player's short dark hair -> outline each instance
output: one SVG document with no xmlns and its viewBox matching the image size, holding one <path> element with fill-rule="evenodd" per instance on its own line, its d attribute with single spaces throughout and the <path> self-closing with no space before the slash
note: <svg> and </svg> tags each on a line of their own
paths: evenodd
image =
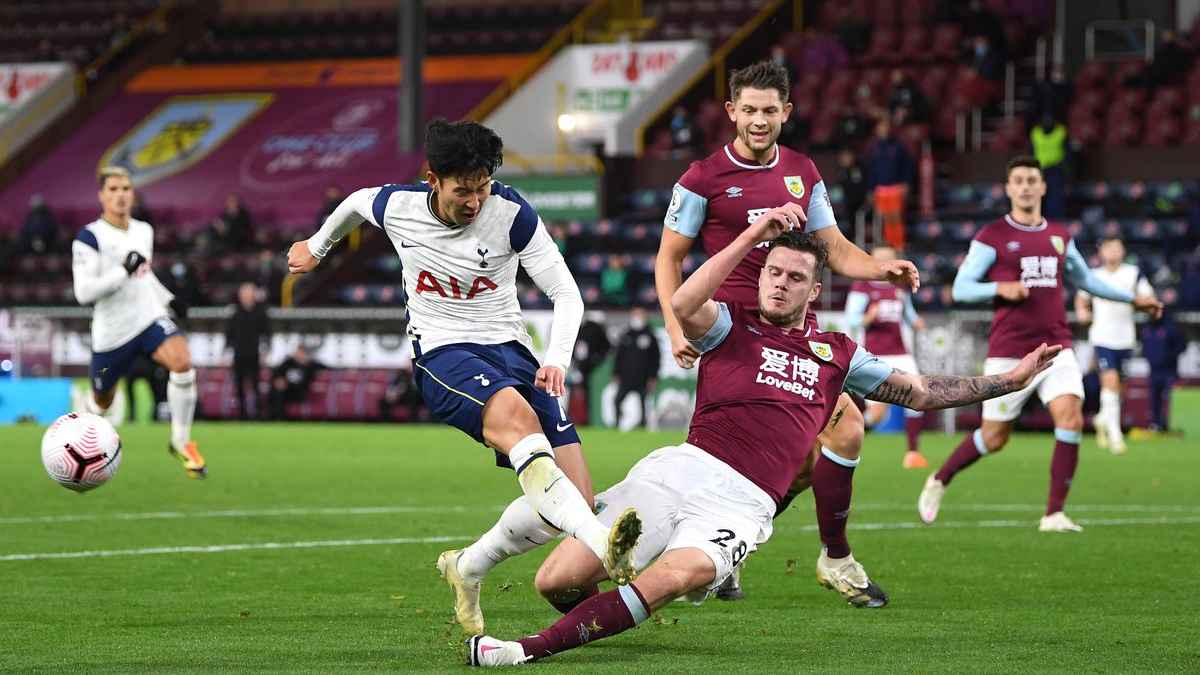
<svg viewBox="0 0 1200 675">
<path fill-rule="evenodd" d="M 1116 234 L 1110 234 L 1102 235 L 1099 239 L 1099 243 L 1101 246 L 1107 243 L 1115 241 L 1124 244 L 1123 237 L 1118 233 Z"/>
<path fill-rule="evenodd" d="M 790 92 L 790 86 L 788 72 L 784 66 L 769 60 L 764 60 L 752 64 L 744 68 L 731 71 L 729 76 L 730 100 L 736 102 L 741 91 L 746 88 L 751 88 L 764 90 L 775 89 L 779 94 L 782 101 L 787 103 Z"/>
<path fill-rule="evenodd" d="M 788 230 L 769 242 L 768 253 L 776 248 L 781 247 L 810 253 L 815 257 L 814 280 L 818 280 L 828 259 L 829 254 L 827 244 L 815 234 Z"/>
<path fill-rule="evenodd" d="M 1013 170 L 1017 168 L 1031 168 L 1036 169 L 1041 173 L 1042 167 L 1039 161 L 1034 157 L 1030 155 L 1020 155 L 1009 160 L 1006 167 L 1006 181 L 1010 178 Z"/>
<path fill-rule="evenodd" d="M 464 177 L 471 178 L 493 175 L 503 162 L 503 141 L 494 131 L 476 122 L 471 121 L 449 122 L 444 119 L 435 119 L 427 125 L 425 143 L 426 156 L 430 170 L 439 177 Z"/>
</svg>

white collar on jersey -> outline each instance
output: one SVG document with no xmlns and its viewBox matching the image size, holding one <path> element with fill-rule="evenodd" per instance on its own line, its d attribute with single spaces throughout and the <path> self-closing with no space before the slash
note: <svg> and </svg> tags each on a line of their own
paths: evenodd
<svg viewBox="0 0 1200 675">
<path fill-rule="evenodd" d="M 740 161 L 731 149 L 730 144 L 725 144 L 724 149 L 725 153 L 730 161 L 737 166 L 745 169 L 758 170 L 774 168 L 779 163 L 781 152 L 778 144 L 776 142 L 775 147 L 775 156 L 773 160 L 766 165 L 750 164 Z"/>
<path fill-rule="evenodd" d="M 1043 218 L 1039 224 L 1031 226 L 1022 224 L 1012 219 L 1009 214 L 1005 214 L 1004 218 L 1008 224 L 1014 228 L 1022 231 L 1031 232 L 1040 231 L 1046 228 L 1048 222 Z"/>
</svg>

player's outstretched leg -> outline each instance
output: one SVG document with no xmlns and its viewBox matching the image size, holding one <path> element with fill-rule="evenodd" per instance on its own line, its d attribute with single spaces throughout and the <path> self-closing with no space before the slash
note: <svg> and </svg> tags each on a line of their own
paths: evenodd
<svg viewBox="0 0 1200 675">
<path fill-rule="evenodd" d="M 196 374 L 192 366 L 186 339 L 182 335 L 176 334 L 167 338 L 153 353 L 153 359 L 168 369 L 167 401 L 171 420 L 171 435 L 168 447 L 169 453 L 181 462 L 186 473 L 190 478 L 201 479 L 207 476 L 206 462 L 191 437 L 191 431 L 197 400 Z"/>
<path fill-rule="evenodd" d="M 817 562 L 817 578 L 819 583 L 838 592 L 852 605 L 866 607 L 881 607 L 887 604 L 887 595 L 879 586 L 870 581 L 860 564 L 854 561 L 846 534 L 846 529 L 850 513 L 854 471 L 858 464 L 864 431 L 864 421 L 861 413 L 848 395 L 842 394 L 835 412 L 819 437 L 821 446 L 812 471 L 812 485 L 819 531 L 823 547 Z"/>
<path fill-rule="evenodd" d="M 603 525 L 596 517 L 582 495 L 555 462 L 554 453 L 546 436 L 542 433 L 537 417 L 525 399 L 513 387 L 506 387 L 489 398 L 483 413 L 483 435 L 488 444 L 506 455 L 517 473 L 518 481 L 531 506 L 549 523 L 584 543 L 600 558 L 614 583 L 628 583 L 634 576 L 632 553 L 640 533 L 640 521 L 632 510 L 618 518 L 610 528 Z"/>
<path fill-rule="evenodd" d="M 471 545 L 463 549 L 443 552 L 436 563 L 442 577 L 454 591 L 456 619 L 465 632 L 474 634 L 483 632 L 485 623 L 479 601 L 482 581 L 491 569 L 508 558 L 522 554 L 554 539 L 561 532 L 550 526 L 540 517 L 527 498 L 523 496 L 518 498 L 507 507 L 495 525 Z M 591 480 L 580 444 L 576 442 L 558 446 L 554 450 L 556 462 L 590 505 L 593 501 Z"/>
<path fill-rule="evenodd" d="M 586 599 L 553 625 L 537 634 L 514 641 L 504 641 L 488 636 L 475 636 L 467 640 L 469 665 L 482 667 L 498 667 L 522 664 L 619 634 L 645 621 L 652 613 L 677 597 L 709 586 L 715 578 L 715 565 L 706 553 L 696 547 L 668 550 L 633 583 Z"/>
</svg>

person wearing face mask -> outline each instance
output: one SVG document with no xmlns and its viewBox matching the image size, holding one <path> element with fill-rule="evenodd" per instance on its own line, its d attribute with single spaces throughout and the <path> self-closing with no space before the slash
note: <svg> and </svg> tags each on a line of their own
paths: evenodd
<svg viewBox="0 0 1200 675">
<path fill-rule="evenodd" d="M 615 412 L 614 427 L 620 428 L 622 405 L 631 392 L 637 394 L 639 403 L 639 412 L 638 427 L 645 427 L 647 395 L 656 387 L 661 358 L 656 334 L 646 321 L 646 311 L 640 307 L 636 307 L 631 311 L 629 327 L 619 340 L 616 350 L 614 372 L 614 380 L 619 384 L 615 402 Z"/>
</svg>

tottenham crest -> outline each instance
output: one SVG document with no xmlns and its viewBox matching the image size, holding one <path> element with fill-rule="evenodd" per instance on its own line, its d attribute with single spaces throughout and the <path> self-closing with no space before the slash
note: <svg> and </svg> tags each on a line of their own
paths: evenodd
<svg viewBox="0 0 1200 675">
<path fill-rule="evenodd" d="M 1052 235 L 1050 238 L 1052 244 L 1055 250 L 1060 254 L 1064 254 L 1065 250 L 1065 245 L 1064 241 L 1062 237 L 1057 235 Z"/>
<path fill-rule="evenodd" d="M 833 358 L 832 350 L 829 344 L 813 341 L 809 341 L 809 346 L 814 355 L 825 361 L 830 362 Z"/>
<path fill-rule="evenodd" d="M 784 181 L 788 191 L 794 198 L 799 199 L 803 197 L 805 193 L 805 188 L 802 176 L 785 176 Z"/>
</svg>

